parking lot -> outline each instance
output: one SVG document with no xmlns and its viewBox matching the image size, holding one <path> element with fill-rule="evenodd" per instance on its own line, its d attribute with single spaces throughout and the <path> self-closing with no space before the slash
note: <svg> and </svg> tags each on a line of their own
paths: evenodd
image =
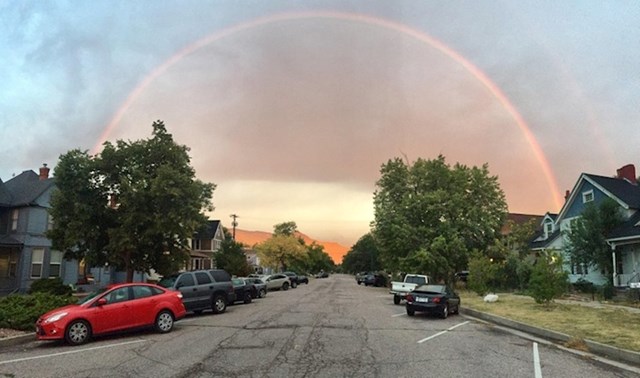
<svg viewBox="0 0 640 378">
<path fill-rule="evenodd" d="M 0 350 L 0 375 L 22 377 L 67 376 L 71 377 L 132 376 L 176 377 L 390 377 L 444 376 L 503 377 L 631 377 L 635 374 L 585 359 L 551 345 L 535 342 L 461 315 L 453 315 L 445 319 L 419 314 L 408 318 L 403 306 L 394 304 L 386 288 L 358 286 L 350 275 L 332 275 L 324 279 L 312 279 L 309 284 L 285 291 L 271 291 L 266 297 L 247 304 L 234 304 L 223 315 L 206 311 L 199 315 L 190 315 L 178 322 L 172 333 L 137 332 L 98 338 L 83 346 L 71 347 L 55 342 L 32 342 L 16 347 L 5 347 Z"/>
</svg>

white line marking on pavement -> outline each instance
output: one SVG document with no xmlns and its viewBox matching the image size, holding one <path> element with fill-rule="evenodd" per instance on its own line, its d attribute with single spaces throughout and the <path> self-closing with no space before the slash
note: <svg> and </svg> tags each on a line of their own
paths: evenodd
<svg viewBox="0 0 640 378">
<path fill-rule="evenodd" d="M 63 355 L 72 354 L 94 350 L 102 349 L 121 346 L 129 344 L 137 343 L 147 341 L 142 339 L 120 343 L 94 347 L 81 349 L 70 351 L 43 355 L 16 359 L 4 361 L 0 361 L 0 365 L 12 363 L 32 360 L 59 356 Z"/>
<path fill-rule="evenodd" d="M 534 364 L 535 378 L 542 378 L 542 377 L 539 354 L 538 349 L 538 345 L 535 341 L 533 344 L 533 354 Z"/>
<path fill-rule="evenodd" d="M 439 336 L 452 330 L 458 327 L 466 324 L 470 322 L 471 321 L 466 321 L 462 323 L 460 323 L 458 324 L 438 333 L 424 339 L 418 341 L 417 343 L 422 343 L 429 340 Z"/>
<path fill-rule="evenodd" d="M 406 315 L 406 313 L 402 313 L 398 314 L 392 315 L 392 317 L 397 317 Z"/>
</svg>

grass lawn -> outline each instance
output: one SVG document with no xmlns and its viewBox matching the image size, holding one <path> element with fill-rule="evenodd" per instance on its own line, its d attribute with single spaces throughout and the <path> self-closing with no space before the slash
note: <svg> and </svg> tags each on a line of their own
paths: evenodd
<svg viewBox="0 0 640 378">
<path fill-rule="evenodd" d="M 574 339 L 569 346 L 580 350 L 580 340 L 586 339 L 621 348 L 640 352 L 640 314 L 630 312 L 622 308 L 595 308 L 578 304 L 571 304 L 553 303 L 549 306 L 538 304 L 530 297 L 512 294 L 499 294 L 499 302 L 491 303 L 486 303 L 481 296 L 469 291 L 460 291 L 462 306 L 532 325 L 556 331 L 572 336 Z"/>
</svg>

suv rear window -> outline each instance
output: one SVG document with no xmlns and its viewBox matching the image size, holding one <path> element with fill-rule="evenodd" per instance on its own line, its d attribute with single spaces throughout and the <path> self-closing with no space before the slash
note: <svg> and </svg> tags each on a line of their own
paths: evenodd
<svg viewBox="0 0 640 378">
<path fill-rule="evenodd" d="M 231 276 L 224 270 L 211 270 L 208 272 L 210 272 L 216 282 L 222 282 L 231 281 Z"/>
</svg>

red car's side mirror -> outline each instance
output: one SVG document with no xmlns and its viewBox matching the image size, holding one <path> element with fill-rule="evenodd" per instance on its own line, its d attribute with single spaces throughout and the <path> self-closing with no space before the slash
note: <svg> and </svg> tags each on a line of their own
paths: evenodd
<svg viewBox="0 0 640 378">
<path fill-rule="evenodd" d="M 106 305 L 108 303 L 106 299 L 105 298 L 101 298 L 97 301 L 97 305 L 99 306 Z"/>
</svg>

